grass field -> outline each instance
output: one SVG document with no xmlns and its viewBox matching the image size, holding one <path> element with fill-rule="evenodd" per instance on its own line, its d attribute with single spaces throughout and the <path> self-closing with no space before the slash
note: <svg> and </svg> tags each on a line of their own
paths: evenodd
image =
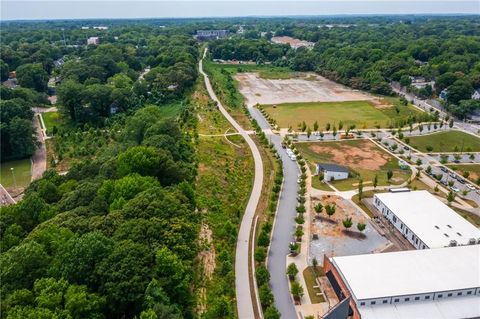
<svg viewBox="0 0 480 319">
<path fill-rule="evenodd" d="M 468 172 L 469 173 L 468 178 L 471 182 L 477 183 L 477 181 L 480 181 L 480 164 L 470 164 L 466 165 L 449 165 L 449 167 L 457 172 L 462 176 L 464 172 Z"/>
<path fill-rule="evenodd" d="M 14 168 L 14 173 L 17 187 L 25 187 L 30 184 L 31 178 L 31 163 L 30 158 L 26 158 L 28 159 L 24 159 L 6 162 L 1 163 L 0 178 L 0 183 L 5 187 L 15 187 L 12 173 L 10 168 Z"/>
<path fill-rule="evenodd" d="M 410 170 L 401 170 L 398 165 L 398 160 L 394 157 L 380 148 L 375 144 L 369 140 L 349 140 L 351 141 L 330 142 L 296 143 L 296 147 L 309 163 L 314 165 L 321 162 L 334 163 L 348 167 L 350 171 L 354 176 L 345 180 L 333 181 L 331 184 L 340 190 L 349 190 L 357 188 L 358 176 L 360 176 L 363 180 L 364 187 L 373 186 L 373 181 L 376 174 L 378 181 L 378 186 L 387 185 L 397 185 L 406 181 L 410 176 Z M 387 173 L 390 169 L 393 173 L 393 177 L 388 182 Z"/>
<path fill-rule="evenodd" d="M 296 129 L 301 122 L 305 121 L 308 126 L 312 127 L 314 122 L 317 121 L 321 130 L 325 129 L 325 125 L 329 123 L 338 127 L 338 123 L 342 121 L 345 128 L 353 124 L 358 128 L 373 128 L 377 126 L 386 127 L 396 120 L 405 119 L 412 114 L 416 114 L 420 112 L 411 106 L 402 106 L 398 107 L 399 111 L 398 115 L 394 106 L 389 107 L 387 106 L 377 107 L 369 101 L 345 101 L 343 102 L 320 102 L 298 103 L 288 103 L 276 105 L 263 105 L 264 108 L 272 118 L 276 120 L 278 125 L 283 128 L 290 127 Z M 389 104 L 396 101 L 391 99 L 385 100 Z"/>
<path fill-rule="evenodd" d="M 59 112 L 44 112 L 46 113 L 41 113 L 46 129 L 47 136 L 52 134 L 53 127 L 56 126 L 58 129 L 62 124 L 61 116 Z"/>
<path fill-rule="evenodd" d="M 303 272 L 304 279 L 307 286 L 308 293 L 313 304 L 318 303 L 325 302 L 325 299 L 323 295 L 317 296 L 317 293 L 321 291 L 317 287 L 317 289 L 313 288 L 313 286 L 317 286 L 315 272 L 312 270 L 314 270 L 313 266 L 308 266 L 310 267 L 305 268 Z M 324 276 L 323 270 L 320 266 L 316 266 L 316 273 L 317 277 L 320 276 Z"/>
<path fill-rule="evenodd" d="M 431 146 L 433 148 L 432 152 L 467 152 L 471 151 L 475 152 L 480 151 L 480 139 L 470 134 L 454 130 L 452 131 L 448 131 L 430 134 L 422 136 L 410 137 L 410 145 L 411 145 L 421 151 L 427 152 L 427 146 Z"/>
</svg>

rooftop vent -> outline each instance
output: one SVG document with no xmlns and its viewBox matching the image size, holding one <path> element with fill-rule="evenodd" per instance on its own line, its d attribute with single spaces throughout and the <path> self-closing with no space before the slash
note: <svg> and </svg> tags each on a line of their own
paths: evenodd
<svg viewBox="0 0 480 319">
<path fill-rule="evenodd" d="M 449 244 L 450 247 L 457 246 L 457 241 L 455 240 L 451 240 Z"/>
<path fill-rule="evenodd" d="M 447 223 L 447 227 L 452 228 L 452 226 L 448 224 Z"/>
<path fill-rule="evenodd" d="M 458 232 L 456 233 L 458 236 L 462 236 L 462 234 Z"/>
<path fill-rule="evenodd" d="M 440 229 L 439 226 L 435 225 L 436 230 L 437 229 Z"/>
<path fill-rule="evenodd" d="M 444 236 L 448 238 L 450 236 L 448 234 L 444 233 Z"/>
<path fill-rule="evenodd" d="M 469 245 L 475 245 L 477 242 L 478 241 L 474 238 L 470 238 L 468 242 Z"/>
</svg>

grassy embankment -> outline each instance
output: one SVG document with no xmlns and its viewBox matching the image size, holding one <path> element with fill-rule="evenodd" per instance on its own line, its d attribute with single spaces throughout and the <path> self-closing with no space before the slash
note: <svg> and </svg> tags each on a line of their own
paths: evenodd
<svg viewBox="0 0 480 319">
<path fill-rule="evenodd" d="M 460 174 L 466 176 L 463 174 L 467 173 L 468 177 L 467 178 L 472 182 L 480 185 L 480 164 L 467 164 L 463 165 L 448 165 L 450 168 Z"/>
<path fill-rule="evenodd" d="M 253 161 L 248 146 L 240 136 L 229 136 L 227 141 L 226 137 L 220 136 L 212 137 L 199 135 L 195 140 L 198 163 L 198 175 L 196 183 L 197 190 L 197 206 L 206 226 L 206 233 L 212 233 L 204 240 L 201 256 L 210 256 L 200 259 L 199 264 L 200 271 L 196 275 L 199 311 L 204 313 L 209 318 L 235 317 L 236 310 L 235 303 L 235 277 L 233 268 L 237 233 L 240 221 L 250 194 L 253 181 Z M 210 100 L 201 81 L 199 81 L 192 99 L 196 109 L 198 134 L 221 134 L 231 127 Z"/>
</svg>

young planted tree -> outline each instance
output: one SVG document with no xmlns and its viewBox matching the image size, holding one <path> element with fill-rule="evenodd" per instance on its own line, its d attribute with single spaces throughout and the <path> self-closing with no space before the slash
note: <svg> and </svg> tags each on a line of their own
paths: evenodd
<svg viewBox="0 0 480 319">
<path fill-rule="evenodd" d="M 341 120 L 338 124 L 338 129 L 341 130 L 342 130 L 343 126 L 343 122 Z"/>
<path fill-rule="evenodd" d="M 366 228 L 366 224 L 364 223 L 359 223 L 361 222 L 357 223 L 357 229 L 361 232 L 363 232 Z"/>
<path fill-rule="evenodd" d="M 294 299 L 294 300 L 299 301 L 304 294 L 304 292 L 303 287 L 296 281 L 292 283 L 291 288 L 291 292 Z"/>
<path fill-rule="evenodd" d="M 312 133 L 311 129 L 310 128 L 309 126 L 307 129 L 307 138 L 309 139 Z"/>
<path fill-rule="evenodd" d="M 325 207 L 326 212 L 330 219 L 335 213 L 336 211 L 336 205 L 334 204 L 330 204 L 326 206 Z"/>
<path fill-rule="evenodd" d="M 319 125 L 317 121 L 315 121 L 313 125 L 313 129 L 315 132 L 318 131 L 319 127 Z"/>
<path fill-rule="evenodd" d="M 390 181 L 393 176 L 393 171 L 389 170 L 387 172 L 387 180 Z"/>
<path fill-rule="evenodd" d="M 427 152 L 432 152 L 433 150 L 433 146 L 429 145 L 427 145 L 426 148 Z"/>
<path fill-rule="evenodd" d="M 288 265 L 286 273 L 291 281 L 293 281 L 298 273 L 299 272 L 297 267 L 295 263 L 294 264 L 293 262 Z"/>
<path fill-rule="evenodd" d="M 312 261 L 312 265 L 315 276 L 317 276 L 317 272 L 318 260 L 317 261 L 316 257 L 313 257 Z"/>
<path fill-rule="evenodd" d="M 329 131 L 331 127 L 330 123 L 327 123 L 326 126 L 326 131 L 328 132 Z"/>
<path fill-rule="evenodd" d="M 363 196 L 363 181 L 361 178 L 358 183 L 358 196 L 359 200 L 362 200 Z"/>
<path fill-rule="evenodd" d="M 447 200 L 449 205 L 451 205 L 451 203 L 455 200 L 456 194 L 454 192 L 450 191 L 449 192 L 447 195 Z"/>
<path fill-rule="evenodd" d="M 301 125 L 301 131 L 304 132 L 305 132 L 306 128 L 307 130 L 307 126 L 304 120 Z"/>
<path fill-rule="evenodd" d="M 378 185 L 378 176 L 376 175 L 374 176 L 373 185 L 373 186 L 375 190 Z"/>
<path fill-rule="evenodd" d="M 353 224 L 352 219 L 351 217 L 346 217 L 342 222 L 343 225 L 347 230 L 352 227 Z"/>
<path fill-rule="evenodd" d="M 318 214 L 322 213 L 323 209 L 323 206 L 319 201 L 314 207 L 315 212 Z"/>
</svg>

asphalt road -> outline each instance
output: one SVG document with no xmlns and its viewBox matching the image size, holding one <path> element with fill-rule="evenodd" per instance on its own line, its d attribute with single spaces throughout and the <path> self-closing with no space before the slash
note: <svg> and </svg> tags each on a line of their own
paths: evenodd
<svg viewBox="0 0 480 319">
<path fill-rule="evenodd" d="M 253 224 L 255 212 L 259 201 L 263 182 L 263 162 L 257 146 L 247 133 L 229 114 L 218 99 L 215 94 L 207 74 L 203 70 L 203 60 L 207 52 L 205 48 L 203 59 L 199 63 L 199 71 L 204 77 L 206 87 L 211 99 L 216 102 L 221 113 L 240 134 L 244 138 L 252 152 L 254 160 L 255 174 L 253 188 L 243 216 L 238 235 L 237 241 L 235 263 L 235 279 L 237 310 L 239 319 L 250 319 L 255 318 L 251 293 L 252 289 L 249 278 L 249 265 L 251 264 L 249 256 L 250 244 L 250 234 Z"/>
<path fill-rule="evenodd" d="M 281 145 L 281 137 L 272 133 L 268 124 L 257 108 L 249 107 L 250 113 L 265 133 L 280 155 L 283 163 L 284 182 L 282 192 L 279 201 L 268 258 L 268 269 L 270 273 L 270 286 L 273 292 L 276 307 L 281 314 L 281 318 L 292 319 L 298 317 L 296 313 L 292 298 L 290 294 L 286 272 L 286 258 L 289 253 L 289 243 L 294 241 L 293 234 L 295 227 L 294 219 L 296 215 L 297 195 L 298 186 L 297 183 L 298 175 L 300 172 L 296 163 L 290 159 Z"/>
</svg>

